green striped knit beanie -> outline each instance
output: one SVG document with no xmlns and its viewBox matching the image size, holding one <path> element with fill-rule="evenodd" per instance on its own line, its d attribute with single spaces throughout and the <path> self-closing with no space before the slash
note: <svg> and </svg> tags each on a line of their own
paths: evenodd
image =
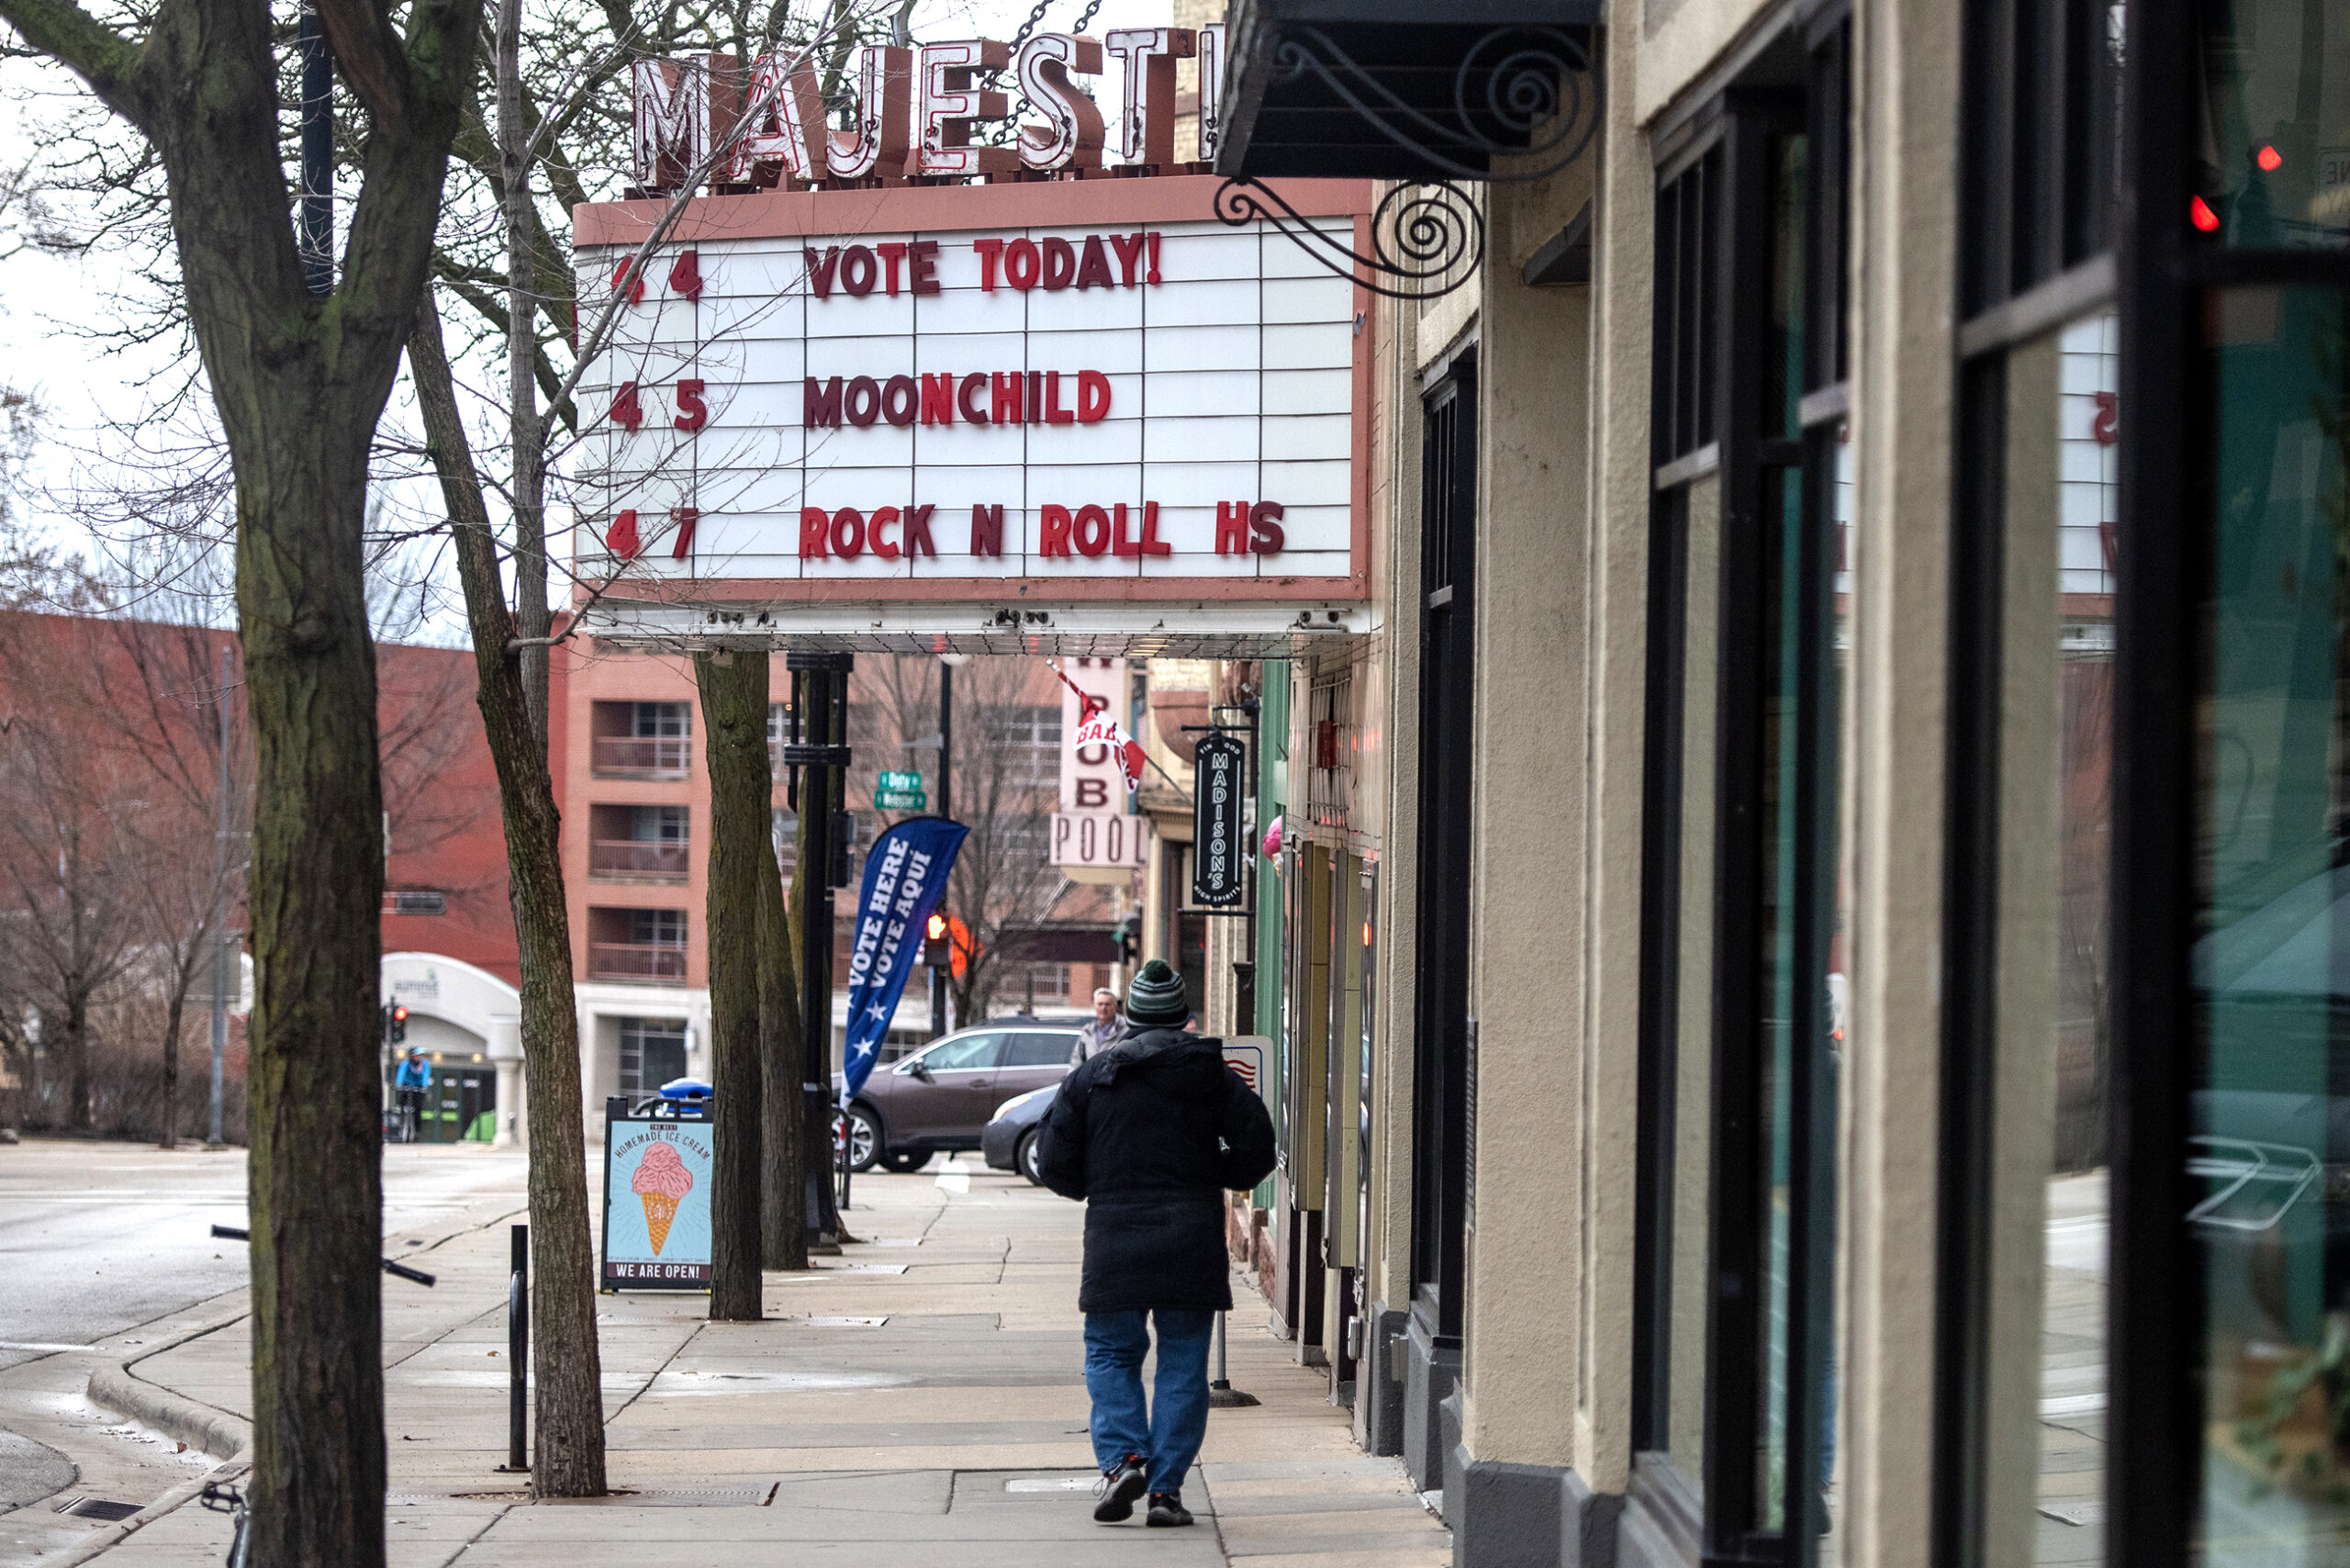
<svg viewBox="0 0 2350 1568">
<path fill-rule="evenodd" d="M 1181 980 L 1164 960 L 1155 958 L 1145 964 L 1128 989 L 1125 1006 L 1126 1018 L 1137 1028 L 1182 1026 L 1192 1012 Z"/>
</svg>

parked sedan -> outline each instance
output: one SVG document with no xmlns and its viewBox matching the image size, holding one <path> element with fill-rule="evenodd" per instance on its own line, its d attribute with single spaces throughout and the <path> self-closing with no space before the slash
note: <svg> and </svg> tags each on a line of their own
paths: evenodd
<svg viewBox="0 0 2350 1568">
<path fill-rule="evenodd" d="M 1058 1095 L 1058 1083 L 1023 1093 L 1004 1102 L 983 1130 L 981 1147 L 986 1164 L 992 1169 L 1019 1171 L 1034 1185 L 1043 1185 L 1037 1167 L 1038 1137 L 1044 1120 Z"/>
<path fill-rule="evenodd" d="M 895 1172 L 917 1170 L 936 1152 L 978 1149 L 990 1115 L 1003 1100 L 1035 1089 L 1055 1088 L 1069 1070 L 1077 1041 L 1076 1027 L 1023 1019 L 979 1025 L 946 1036 L 901 1061 L 875 1071 L 848 1108 L 850 1167 L 861 1172 L 878 1164 Z"/>
</svg>

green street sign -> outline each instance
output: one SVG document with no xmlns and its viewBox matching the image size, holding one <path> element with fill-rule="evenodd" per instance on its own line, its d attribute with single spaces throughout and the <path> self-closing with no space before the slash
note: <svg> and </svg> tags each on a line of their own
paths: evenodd
<svg viewBox="0 0 2350 1568">
<path fill-rule="evenodd" d="M 883 789 L 876 791 L 874 797 L 874 806 L 877 811 L 918 810 L 926 809 L 927 794 L 920 790 L 901 790 Z"/>
<path fill-rule="evenodd" d="M 883 791 L 898 792 L 921 790 L 923 786 L 923 775 L 918 771 L 882 771 L 878 778 L 878 789 Z"/>
</svg>

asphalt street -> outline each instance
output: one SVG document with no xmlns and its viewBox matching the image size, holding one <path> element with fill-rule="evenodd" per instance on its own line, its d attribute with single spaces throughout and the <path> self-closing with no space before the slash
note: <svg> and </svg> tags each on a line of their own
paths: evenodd
<svg viewBox="0 0 2350 1568">
<path fill-rule="evenodd" d="M 0 1370 L 137 1326 L 247 1282 L 244 1246 L 211 1237 L 211 1225 L 246 1226 L 246 1159 L 242 1148 L 207 1153 L 196 1145 L 168 1153 L 142 1146 L 34 1139 L 0 1149 L 0 1267 L 9 1285 L 0 1295 Z M 523 1200 L 521 1156 L 476 1148 L 421 1147 L 386 1148 L 386 1235 L 435 1220 L 497 1195 Z"/>
<path fill-rule="evenodd" d="M 33 1138 L 0 1153 L 0 1515 L 17 1512 L 0 1530 L 0 1564 L 36 1561 L 57 1546 L 68 1521 L 53 1519 L 54 1499 L 80 1495 L 145 1502 L 209 1462 L 96 1411 L 80 1394 L 93 1364 L 124 1356 L 126 1333 L 241 1293 L 249 1280 L 245 1244 L 213 1238 L 211 1225 L 246 1226 L 246 1157 L 242 1148 L 208 1153 L 191 1144 L 171 1153 L 136 1144 Z M 525 1207 L 525 1161 L 521 1153 L 474 1146 L 386 1148 L 384 1152 L 386 1249 L 395 1251 Z"/>
</svg>

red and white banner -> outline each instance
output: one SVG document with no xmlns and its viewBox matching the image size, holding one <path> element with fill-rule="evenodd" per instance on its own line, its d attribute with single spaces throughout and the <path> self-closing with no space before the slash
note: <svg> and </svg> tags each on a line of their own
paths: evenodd
<svg viewBox="0 0 2350 1568">
<path fill-rule="evenodd" d="M 1128 793 L 1139 788 L 1144 762 L 1142 747 L 1128 735 L 1105 708 L 1094 711 L 1080 725 L 1073 738 L 1073 749 L 1080 753 L 1091 747 L 1101 746 L 1109 750 L 1119 765 Z"/>
</svg>

